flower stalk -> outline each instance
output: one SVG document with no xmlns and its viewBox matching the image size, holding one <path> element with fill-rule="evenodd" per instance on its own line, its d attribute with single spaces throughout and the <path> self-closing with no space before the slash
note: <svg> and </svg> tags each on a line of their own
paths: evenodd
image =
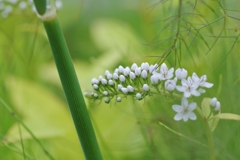
<svg viewBox="0 0 240 160">
<path fill-rule="evenodd" d="M 60 26 L 57 18 L 56 13 L 47 10 L 40 18 L 42 19 L 48 38 L 50 43 L 53 55 L 59 75 L 65 95 L 75 126 L 85 157 L 88 160 L 101 160 L 102 158 L 101 154 L 94 131 L 88 112 L 82 93 L 74 67 L 71 58 L 69 51 L 67 46 Z M 37 9 L 40 1 L 38 1 L 39 3 L 35 3 Z"/>
<path fill-rule="evenodd" d="M 209 153 L 210 155 L 210 160 L 215 160 L 215 154 L 214 143 L 211 130 L 207 119 L 203 114 L 200 108 L 198 106 L 196 109 L 200 116 L 203 122 L 204 127 L 205 129 L 208 142 Z"/>
</svg>

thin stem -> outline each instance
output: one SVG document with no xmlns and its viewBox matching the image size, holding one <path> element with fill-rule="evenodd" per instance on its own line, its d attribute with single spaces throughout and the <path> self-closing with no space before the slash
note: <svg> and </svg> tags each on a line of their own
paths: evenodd
<svg viewBox="0 0 240 160">
<path fill-rule="evenodd" d="M 211 130 L 207 119 L 203 114 L 200 108 L 198 106 L 196 109 L 202 119 L 203 123 L 206 133 L 207 138 L 208 140 L 208 144 L 210 155 L 210 160 L 215 160 L 215 152 L 213 139 Z"/>
<path fill-rule="evenodd" d="M 159 123 L 159 124 L 168 130 L 177 135 L 187 139 L 190 141 L 191 141 L 204 147 L 208 147 L 207 148 L 209 147 L 205 144 L 195 140 L 184 135 L 180 133 L 175 131 L 164 124 L 160 122 Z"/>
<path fill-rule="evenodd" d="M 42 143 L 40 141 L 31 131 L 23 122 L 15 113 L 6 103 L 5 101 L 0 98 L 0 102 L 3 106 L 4 107 L 10 112 L 13 116 L 23 127 L 32 137 L 39 145 L 44 152 L 48 157 L 50 160 L 54 160 L 54 159 L 50 154 L 44 147 Z"/>
</svg>

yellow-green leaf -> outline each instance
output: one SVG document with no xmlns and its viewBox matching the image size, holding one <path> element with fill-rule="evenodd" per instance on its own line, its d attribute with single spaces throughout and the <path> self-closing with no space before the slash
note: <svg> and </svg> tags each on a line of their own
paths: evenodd
<svg viewBox="0 0 240 160">
<path fill-rule="evenodd" d="M 222 119 L 231 120 L 235 120 L 240 121 L 240 115 L 229 113 L 223 113 L 219 114 L 215 116 L 214 117 Z"/>
</svg>

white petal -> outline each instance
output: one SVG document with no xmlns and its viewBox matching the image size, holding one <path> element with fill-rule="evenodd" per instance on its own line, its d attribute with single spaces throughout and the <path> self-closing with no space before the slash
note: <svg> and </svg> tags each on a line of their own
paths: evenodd
<svg viewBox="0 0 240 160">
<path fill-rule="evenodd" d="M 184 122 L 188 121 L 188 117 L 189 119 L 188 114 L 184 114 L 183 116 L 183 120 Z"/>
<path fill-rule="evenodd" d="M 183 107 L 179 105 L 173 105 L 172 108 L 175 112 L 182 112 L 183 111 Z"/>
<path fill-rule="evenodd" d="M 199 87 L 198 92 L 203 93 L 207 92 L 203 89 L 201 88 L 200 88 Z"/>
<path fill-rule="evenodd" d="M 193 81 L 199 81 L 199 78 L 195 72 L 192 74 L 192 77 Z"/>
<path fill-rule="evenodd" d="M 168 72 L 169 74 L 173 74 L 174 70 L 174 68 L 171 68 Z"/>
<path fill-rule="evenodd" d="M 189 111 L 193 111 L 197 106 L 198 105 L 194 102 L 192 103 L 190 103 L 188 109 Z"/>
<path fill-rule="evenodd" d="M 207 88 L 211 88 L 213 85 L 213 84 L 208 82 L 204 82 L 203 86 Z"/>
<path fill-rule="evenodd" d="M 181 82 L 182 86 L 189 86 L 187 84 L 187 80 L 186 79 L 182 79 Z"/>
<path fill-rule="evenodd" d="M 174 120 L 178 121 L 182 119 L 183 117 L 182 113 L 178 113 L 174 116 Z"/>
<path fill-rule="evenodd" d="M 182 105 L 183 107 L 187 107 L 188 106 L 188 102 L 187 98 L 183 97 L 182 100 Z"/>
<path fill-rule="evenodd" d="M 176 89 L 180 92 L 184 92 L 185 91 L 185 87 L 181 86 L 176 86 Z"/>
<path fill-rule="evenodd" d="M 196 90 L 192 90 L 191 93 L 192 94 L 195 96 L 200 96 L 200 92 Z"/>
<path fill-rule="evenodd" d="M 184 93 L 184 97 L 189 98 L 191 95 L 191 93 L 186 91 Z"/>
<path fill-rule="evenodd" d="M 161 66 L 160 71 L 162 73 L 166 73 L 164 72 L 168 71 L 168 69 L 165 63 L 164 62 Z"/>
<path fill-rule="evenodd" d="M 188 115 L 189 119 L 194 120 L 198 119 L 197 118 L 195 113 L 193 112 L 189 112 Z"/>
</svg>

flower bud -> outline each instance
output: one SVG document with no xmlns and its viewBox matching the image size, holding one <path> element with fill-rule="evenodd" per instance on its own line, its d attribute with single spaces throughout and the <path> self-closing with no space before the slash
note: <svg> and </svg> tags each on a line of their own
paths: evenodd
<svg viewBox="0 0 240 160">
<path fill-rule="evenodd" d="M 148 71 L 149 69 L 149 64 L 146 62 L 141 64 L 141 69 L 144 70 Z"/>
<path fill-rule="evenodd" d="M 137 64 L 135 63 L 131 66 L 131 70 L 134 71 L 135 71 L 136 68 L 138 68 Z"/>
<path fill-rule="evenodd" d="M 134 88 L 132 86 L 128 85 L 127 88 L 128 92 L 134 92 Z"/>
<path fill-rule="evenodd" d="M 118 71 L 119 73 L 123 73 L 124 68 L 120 65 L 118 68 Z"/>
<path fill-rule="evenodd" d="M 141 68 L 139 67 L 135 69 L 135 75 L 138 76 L 141 74 Z"/>
<path fill-rule="evenodd" d="M 141 77 L 145 79 L 146 79 L 148 75 L 147 76 L 147 71 L 145 70 L 143 70 L 141 74 Z"/>
<path fill-rule="evenodd" d="M 92 95 L 96 98 L 99 96 L 97 95 L 99 94 L 95 93 Z"/>
<path fill-rule="evenodd" d="M 149 91 L 150 89 L 148 84 L 144 84 L 143 87 L 144 92 L 145 91 Z"/>
<path fill-rule="evenodd" d="M 109 103 L 110 102 L 110 98 L 109 97 L 105 97 L 104 99 L 105 103 Z"/>
<path fill-rule="evenodd" d="M 107 91 L 103 91 L 103 95 L 107 96 L 108 94 L 108 92 Z"/>
<path fill-rule="evenodd" d="M 128 92 L 128 89 L 123 87 L 122 86 L 121 91 L 125 94 L 129 93 Z"/>
<path fill-rule="evenodd" d="M 99 84 L 99 80 L 95 78 L 94 77 L 91 81 L 92 84 Z"/>
<path fill-rule="evenodd" d="M 151 73 L 156 70 L 157 70 L 158 66 L 157 64 L 153 65 L 150 65 L 149 68 L 149 73 Z"/>
<path fill-rule="evenodd" d="M 93 87 L 96 91 L 98 88 L 99 88 L 97 84 L 94 84 Z"/>
<path fill-rule="evenodd" d="M 128 76 L 130 72 L 131 71 L 129 67 L 126 67 L 123 71 L 124 76 Z"/>
<path fill-rule="evenodd" d="M 139 93 L 138 94 L 137 92 L 136 97 L 139 101 L 142 97 L 143 96 Z"/>
<path fill-rule="evenodd" d="M 212 98 L 210 102 L 210 106 L 215 107 L 216 107 L 217 99 L 215 96 L 214 98 Z"/>
<path fill-rule="evenodd" d="M 109 85 L 112 86 L 114 85 L 113 79 L 112 81 L 111 78 L 108 82 Z"/>
<path fill-rule="evenodd" d="M 117 80 L 119 76 L 118 75 L 117 73 L 113 73 L 113 79 L 116 80 Z"/>
<path fill-rule="evenodd" d="M 221 106 L 220 102 L 218 100 L 216 103 L 216 106 L 214 110 L 217 111 L 219 111 Z"/>
<path fill-rule="evenodd" d="M 106 75 L 107 79 L 112 79 L 113 75 L 110 73 L 109 73 Z"/>
<path fill-rule="evenodd" d="M 130 72 L 129 76 L 130 74 L 130 79 L 134 80 L 136 77 L 136 76 L 133 72 Z"/>
<path fill-rule="evenodd" d="M 122 98 L 120 97 L 118 97 L 116 98 L 117 102 L 121 102 Z"/>
<path fill-rule="evenodd" d="M 176 82 L 173 80 L 168 80 L 166 81 L 165 82 L 165 86 L 166 90 L 171 91 L 173 91 L 176 87 Z"/>
<path fill-rule="evenodd" d="M 159 79 L 157 75 L 152 75 L 150 79 L 151 79 L 151 83 L 154 85 L 158 84 L 159 80 Z"/>
<path fill-rule="evenodd" d="M 118 90 L 122 90 L 120 89 L 124 87 L 120 84 L 118 84 Z"/>
<path fill-rule="evenodd" d="M 176 77 L 180 80 L 182 79 L 186 79 L 188 73 L 187 70 L 186 70 L 183 68 L 178 68 L 175 72 Z"/>
<path fill-rule="evenodd" d="M 125 78 L 122 74 L 121 76 L 120 74 L 119 79 L 121 82 L 125 82 Z"/>
<path fill-rule="evenodd" d="M 114 72 L 114 73 L 118 74 L 119 73 L 119 69 L 117 67 Z"/>
<path fill-rule="evenodd" d="M 107 80 L 103 78 L 102 80 L 101 78 L 101 82 L 104 86 L 105 85 L 107 84 Z"/>
<path fill-rule="evenodd" d="M 106 76 L 111 73 L 107 70 L 105 72 L 105 76 Z"/>
</svg>

